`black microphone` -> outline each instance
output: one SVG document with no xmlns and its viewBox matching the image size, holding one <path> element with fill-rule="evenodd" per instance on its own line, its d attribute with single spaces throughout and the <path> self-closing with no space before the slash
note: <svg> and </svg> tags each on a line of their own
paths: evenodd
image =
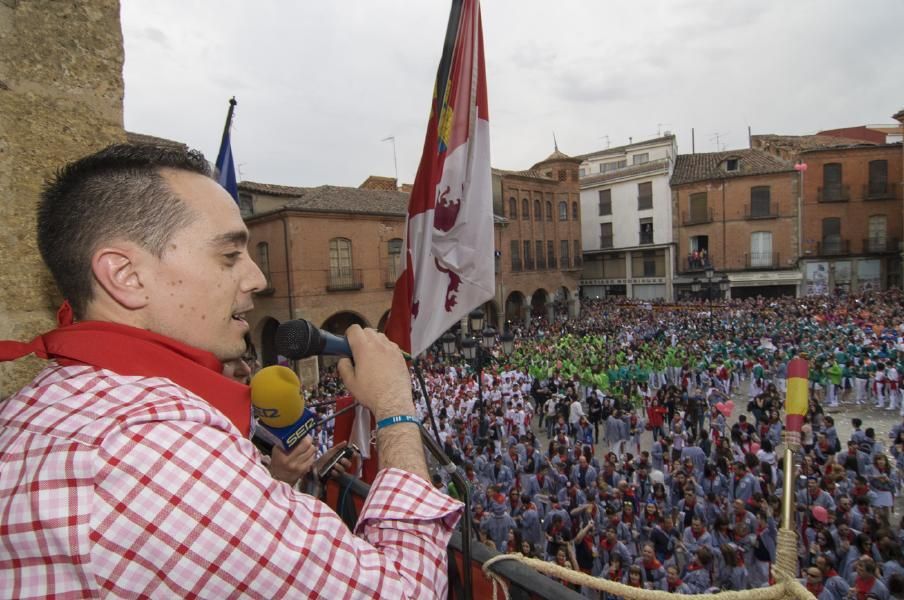
<svg viewBox="0 0 904 600">
<path fill-rule="evenodd" d="M 275 337 L 275 344 L 277 352 L 288 359 L 297 360 L 317 355 L 342 356 L 352 358 L 352 353 L 347 338 L 318 328 L 308 321 L 303 319 L 285 321 L 279 325 Z M 408 353 L 402 352 L 403 356 L 407 359 L 411 358 Z"/>
</svg>

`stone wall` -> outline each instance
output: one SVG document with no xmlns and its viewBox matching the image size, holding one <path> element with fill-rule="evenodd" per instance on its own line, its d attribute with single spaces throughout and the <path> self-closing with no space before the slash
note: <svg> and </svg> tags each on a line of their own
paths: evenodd
<svg viewBox="0 0 904 600">
<path fill-rule="evenodd" d="M 125 138 L 123 127 L 123 86 L 122 69 L 124 57 L 118 0 L 65 1 L 55 0 L 0 0 L 0 338 L 25 340 L 52 327 L 60 297 L 37 252 L 35 237 L 35 207 L 43 183 L 56 169 L 68 161 Z M 41 367 L 42 361 L 32 358 L 10 363 L 0 363 L 0 397 L 5 397 L 20 387 Z"/>
</svg>

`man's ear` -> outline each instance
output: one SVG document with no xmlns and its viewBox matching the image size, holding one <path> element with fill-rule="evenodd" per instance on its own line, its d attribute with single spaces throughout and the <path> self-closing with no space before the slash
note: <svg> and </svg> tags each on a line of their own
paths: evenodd
<svg viewBox="0 0 904 600">
<path fill-rule="evenodd" d="M 146 274 L 143 269 L 150 257 L 146 251 L 131 243 L 123 243 L 99 248 L 92 257 L 92 270 L 101 294 L 105 295 L 124 308 L 131 310 L 141 309 L 148 304 L 149 298 L 146 287 Z"/>
</svg>

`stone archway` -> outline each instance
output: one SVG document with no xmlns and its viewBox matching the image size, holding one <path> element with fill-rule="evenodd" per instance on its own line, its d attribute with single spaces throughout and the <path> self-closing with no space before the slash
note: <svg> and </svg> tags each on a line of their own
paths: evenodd
<svg viewBox="0 0 904 600">
<path fill-rule="evenodd" d="M 531 295 L 531 316 L 535 318 L 540 317 L 547 318 L 549 317 L 547 305 L 550 303 L 549 293 L 545 289 L 539 288 Z"/>
<path fill-rule="evenodd" d="M 279 364 L 279 359 L 275 344 L 275 338 L 280 322 L 274 318 L 270 317 L 266 317 L 259 323 L 260 341 L 259 355 L 262 367 L 265 367 Z"/>
<path fill-rule="evenodd" d="M 572 292 L 563 286 L 556 289 L 555 293 L 552 300 L 553 302 L 554 312 L 555 316 L 568 317 L 569 315 L 569 309 L 572 299 Z"/>
<path fill-rule="evenodd" d="M 389 317 L 390 311 L 388 310 L 383 313 L 378 323 L 377 330 L 381 332 L 385 332 L 385 327 Z"/>
<path fill-rule="evenodd" d="M 345 335 L 346 330 L 353 324 L 357 324 L 363 328 L 369 327 L 367 320 L 357 313 L 350 311 L 342 311 L 333 314 L 325 320 L 321 326 L 323 330 L 340 335 Z"/>
<path fill-rule="evenodd" d="M 505 327 L 513 325 L 519 325 L 524 321 L 525 313 L 526 299 L 523 293 L 519 291 L 513 291 L 508 296 L 505 303 Z"/>
</svg>

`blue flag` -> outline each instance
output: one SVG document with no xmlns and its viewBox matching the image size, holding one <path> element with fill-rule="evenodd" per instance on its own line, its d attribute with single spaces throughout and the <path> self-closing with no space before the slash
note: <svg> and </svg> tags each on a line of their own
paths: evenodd
<svg viewBox="0 0 904 600">
<path fill-rule="evenodd" d="M 230 106 L 220 148 L 216 161 L 216 175 L 218 183 L 231 195 L 237 204 L 239 203 L 235 170 L 231 147 L 231 136 L 230 132 L 234 106 L 236 102 L 234 98 L 230 100 Z"/>
</svg>

